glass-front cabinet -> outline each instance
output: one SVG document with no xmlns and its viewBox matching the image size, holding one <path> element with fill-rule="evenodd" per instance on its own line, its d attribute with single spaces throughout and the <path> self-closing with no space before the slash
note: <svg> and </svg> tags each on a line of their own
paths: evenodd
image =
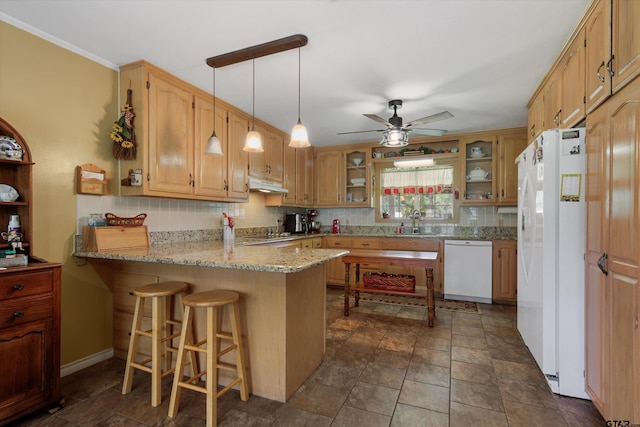
<svg viewBox="0 0 640 427">
<path fill-rule="evenodd" d="M 370 184 L 368 179 L 369 161 L 370 156 L 366 150 L 345 151 L 345 185 L 346 189 L 344 201 L 346 206 L 362 206 L 360 205 L 371 206 L 368 189 Z"/>
<path fill-rule="evenodd" d="M 464 140 L 460 141 L 461 147 L 461 151 L 464 157 L 463 166 L 463 180 L 462 203 L 466 205 L 492 205 L 496 203 L 494 199 L 496 188 L 495 179 L 496 175 L 494 157 L 496 150 L 496 137 L 482 139 Z"/>
</svg>

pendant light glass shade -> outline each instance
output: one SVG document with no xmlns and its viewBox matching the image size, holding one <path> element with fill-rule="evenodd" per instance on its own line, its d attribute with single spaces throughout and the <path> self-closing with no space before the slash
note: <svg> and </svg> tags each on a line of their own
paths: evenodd
<svg viewBox="0 0 640 427">
<path fill-rule="evenodd" d="M 221 146 L 221 142 L 217 136 L 215 132 L 216 117 L 215 110 L 216 112 L 215 83 L 215 67 L 213 67 L 213 128 L 212 135 L 209 137 L 205 151 L 205 154 L 216 156 L 223 156 L 223 154 Z"/>
<path fill-rule="evenodd" d="M 308 138 L 308 134 L 306 128 L 302 123 L 300 117 L 300 97 L 301 87 L 300 82 L 301 78 L 300 57 L 300 47 L 298 47 L 299 53 L 299 67 L 298 72 L 299 76 L 298 87 L 298 119 L 296 124 L 293 128 L 291 134 L 291 140 L 288 147 L 299 148 L 306 148 L 311 146 Z"/>
<path fill-rule="evenodd" d="M 264 150 L 262 143 L 261 136 L 259 132 L 255 130 L 254 126 L 255 124 L 255 57 L 253 60 L 253 91 L 252 120 L 252 124 L 251 131 L 247 134 L 245 144 L 242 151 L 251 152 L 263 152 Z"/>
</svg>

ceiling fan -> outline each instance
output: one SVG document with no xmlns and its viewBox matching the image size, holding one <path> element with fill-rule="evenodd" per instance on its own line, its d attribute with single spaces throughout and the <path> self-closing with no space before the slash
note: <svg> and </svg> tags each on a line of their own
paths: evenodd
<svg viewBox="0 0 640 427">
<path fill-rule="evenodd" d="M 375 114 L 363 114 L 367 117 L 386 126 L 386 129 L 346 132 L 338 133 L 338 135 L 372 132 L 383 132 L 383 136 L 380 144 L 386 146 L 404 146 L 408 144 L 408 133 L 413 133 L 432 136 L 440 136 L 446 133 L 446 130 L 421 128 L 413 127 L 419 125 L 424 125 L 429 123 L 454 117 L 450 112 L 445 111 L 415 120 L 403 125 L 402 117 L 397 115 L 397 110 L 402 107 L 402 100 L 391 100 L 388 104 L 390 109 L 394 111 L 393 115 L 388 121 Z"/>
</svg>

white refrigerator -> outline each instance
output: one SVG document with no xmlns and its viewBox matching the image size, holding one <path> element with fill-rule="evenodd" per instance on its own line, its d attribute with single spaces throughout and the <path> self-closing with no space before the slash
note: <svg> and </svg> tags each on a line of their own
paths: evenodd
<svg viewBox="0 0 640 427">
<path fill-rule="evenodd" d="M 584 368 L 585 323 L 584 314 L 585 195 L 585 129 L 579 128 L 545 131 L 518 156 L 518 292 L 517 323 L 519 332 L 546 378 L 552 391 L 559 394 L 588 399 L 585 389 Z"/>
</svg>

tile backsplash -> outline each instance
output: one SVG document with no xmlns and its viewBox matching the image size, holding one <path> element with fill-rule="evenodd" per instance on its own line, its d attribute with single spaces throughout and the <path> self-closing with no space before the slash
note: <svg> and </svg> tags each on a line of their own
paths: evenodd
<svg viewBox="0 0 640 427">
<path fill-rule="evenodd" d="M 145 197 L 126 197 L 81 195 L 77 195 L 77 234 L 81 234 L 83 226 L 87 225 L 91 213 L 112 213 L 121 217 L 132 217 L 141 213 L 147 213 L 145 223 L 151 232 L 189 230 L 222 229 L 221 219 L 224 212 L 233 217 L 238 228 L 259 227 L 275 227 L 278 219 L 283 219 L 285 212 L 305 213 L 305 209 L 268 207 L 264 206 L 264 196 L 259 193 L 250 193 L 249 203 L 228 203 Z M 458 225 L 476 227 L 517 227 L 517 218 L 515 214 L 497 213 L 496 207 L 461 207 Z M 336 217 L 345 225 L 376 226 L 374 208 L 319 208 L 317 220 L 324 225 L 330 225 Z"/>
</svg>

